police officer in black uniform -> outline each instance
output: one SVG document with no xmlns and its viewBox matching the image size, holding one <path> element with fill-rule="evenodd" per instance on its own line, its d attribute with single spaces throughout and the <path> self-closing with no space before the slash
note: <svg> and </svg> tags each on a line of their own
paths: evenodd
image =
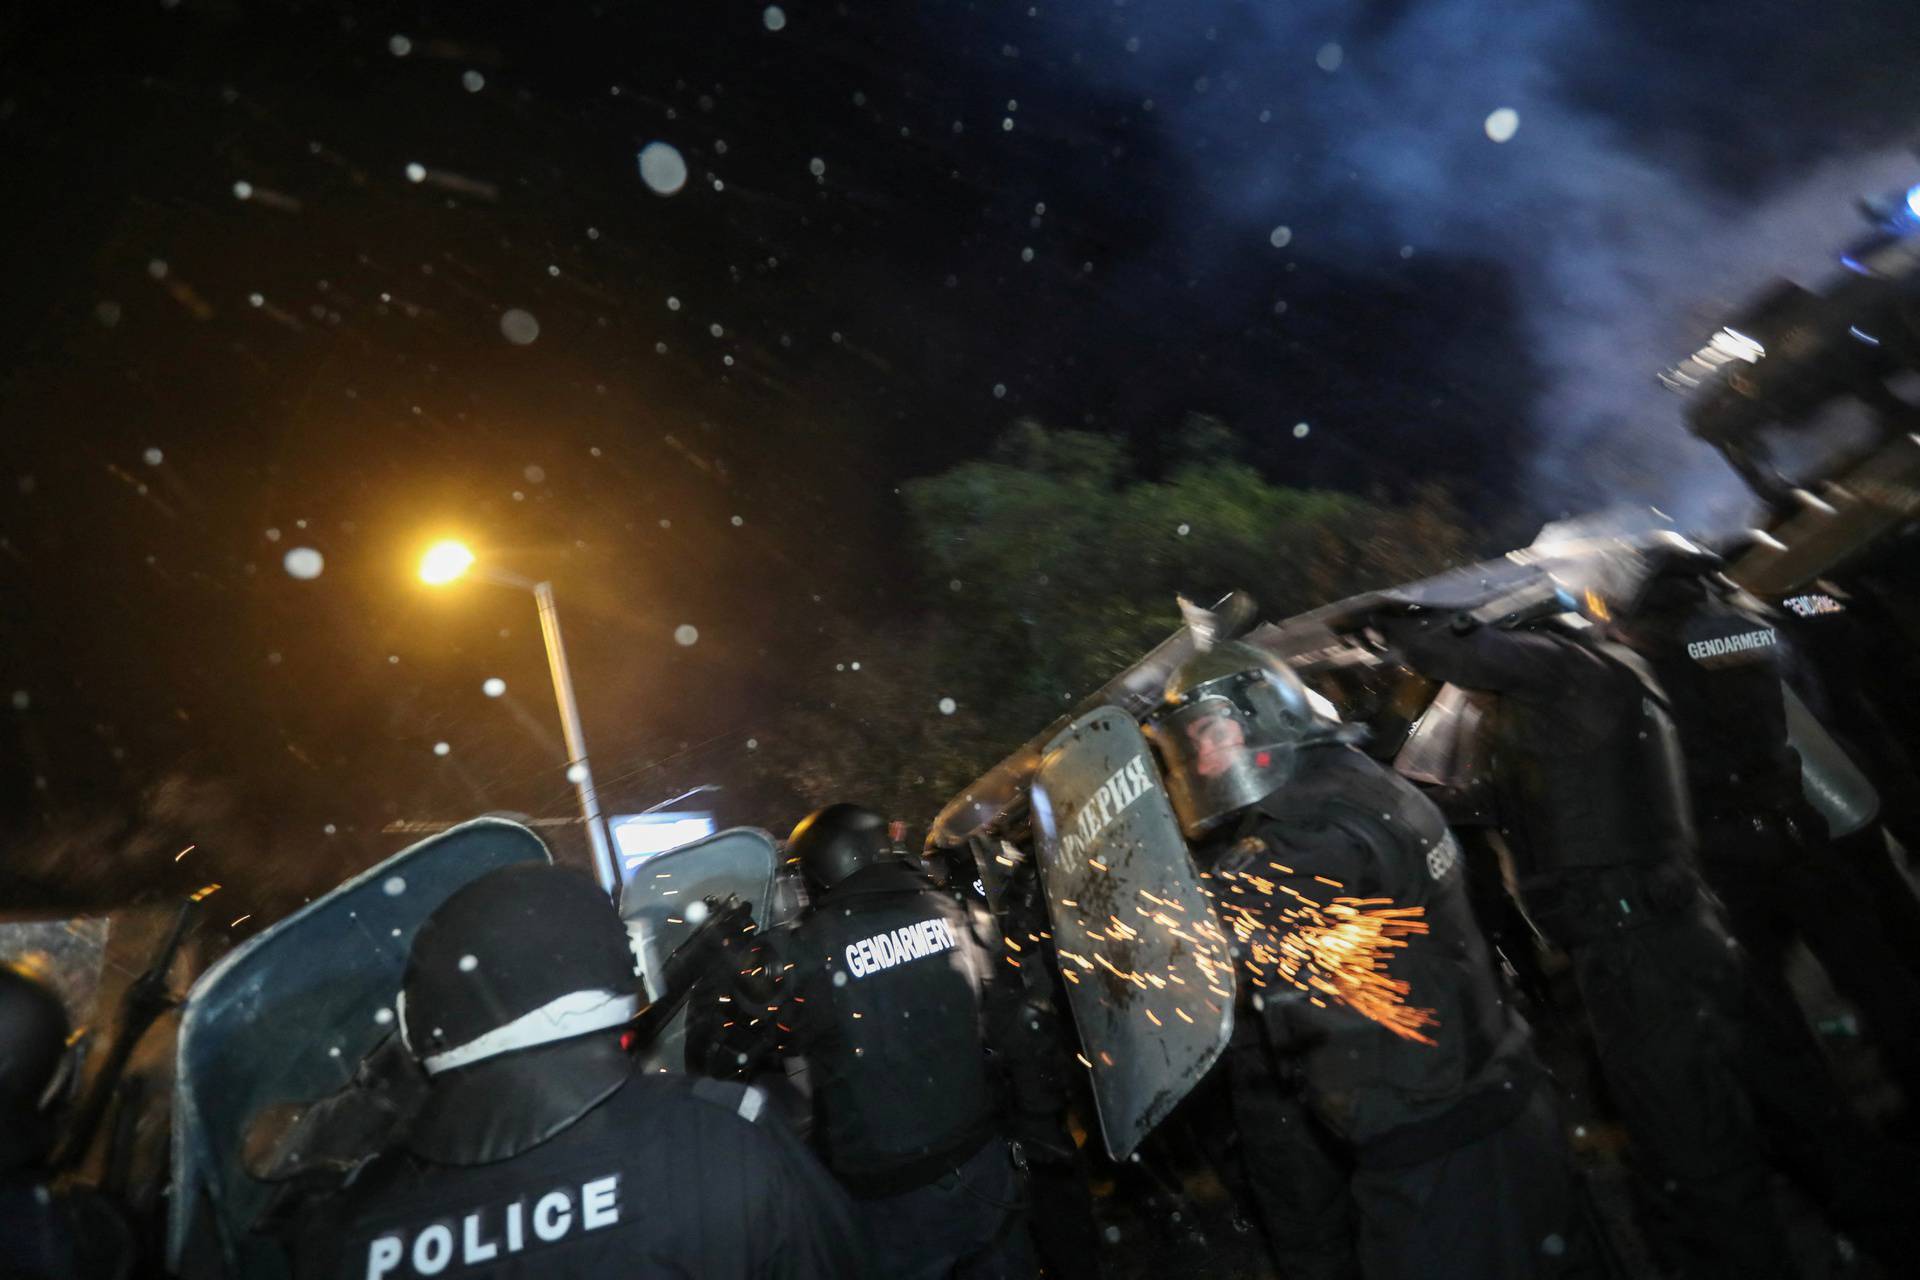
<svg viewBox="0 0 1920 1280">
<path fill-rule="evenodd" d="M 21 969 L 0 964 L 0 1275 L 16 1280 L 89 1280 L 132 1275 L 135 1262 L 135 1242 L 124 1215 L 108 1199 L 78 1186 L 54 1190 L 47 1163 L 54 1145 L 60 1112 L 73 1087 L 77 1056 L 69 1044 L 69 1019 L 60 997 L 42 980 Z"/>
<path fill-rule="evenodd" d="M 1787 1277 L 1792 1267 L 1752 1109 L 1734 1067 L 1745 994 L 1738 956 L 1696 872 L 1680 752 L 1664 694 L 1642 658 L 1623 646 L 1596 638 L 1584 618 L 1565 616 L 1514 629 L 1480 625 L 1471 616 L 1419 611 L 1381 613 L 1372 624 L 1412 670 L 1496 697 L 1488 722 L 1500 828 L 1512 857 L 1521 904 L 1546 939 L 1569 955 L 1587 1010 L 1603 1075 L 1634 1144 L 1650 1201 L 1662 1210 L 1663 1237 L 1693 1274 L 1720 1277 Z"/>
<path fill-rule="evenodd" d="M 1352 746 L 1353 735 L 1315 706 L 1293 671 L 1261 650 L 1227 642 L 1196 656 L 1176 671 L 1146 728 L 1165 766 L 1170 797 L 1237 941 L 1247 1000 L 1228 1064 L 1249 1172 L 1287 1275 L 1354 1275 L 1376 1280 L 1405 1277 L 1499 1280 L 1593 1274 L 1594 1262 L 1550 1085 L 1532 1052 L 1528 1027 L 1507 1006 L 1467 897 L 1459 848 L 1438 810 L 1408 783 Z"/>
<path fill-rule="evenodd" d="M 785 972 L 780 1022 L 792 1030 L 791 1044 L 807 1063 L 815 1110 L 814 1140 L 833 1172 L 854 1196 L 871 1245 L 876 1273 L 895 1279 L 1032 1276 L 1035 1269 L 1022 1212 L 1023 1191 L 1002 1129 L 983 1029 L 1009 991 L 972 916 L 892 848 L 881 816 L 857 805 L 835 803 L 798 824 L 789 843 L 809 886 L 810 909 L 782 945 Z"/>
<path fill-rule="evenodd" d="M 1670 559 L 1614 633 L 1649 661 L 1668 697 L 1686 757 L 1702 870 L 1726 910 L 1728 925 L 1751 959 L 1744 1073 L 1766 1130 L 1807 1178 L 1837 1224 L 1875 1254 L 1904 1267 L 1916 1242 L 1909 1207 L 1918 1188 L 1900 1158 L 1865 1132 L 1839 1090 L 1782 974 L 1793 941 L 1803 939 L 1841 994 L 1858 1006 L 1889 1065 L 1912 1099 L 1920 1087 L 1920 987 L 1882 926 L 1865 879 L 1830 846 L 1825 821 L 1804 796 L 1801 760 L 1789 738 L 1777 620 L 1714 571 L 1718 558 L 1703 554 Z"/>
<path fill-rule="evenodd" d="M 764 1093 L 733 1083 L 639 1074 L 623 1040 L 637 1007 L 635 965 L 625 929 L 602 890 L 573 872 L 538 863 L 495 870 L 461 889 L 432 914 L 414 941 L 397 1008 L 400 1033 L 430 1080 L 400 1144 L 365 1166 L 344 1190 L 309 1207 L 291 1235 L 294 1275 L 346 1280 L 468 1274 L 594 1280 L 647 1276 L 839 1278 L 867 1274 L 846 1197 L 795 1137 L 772 1120 Z"/>
</svg>

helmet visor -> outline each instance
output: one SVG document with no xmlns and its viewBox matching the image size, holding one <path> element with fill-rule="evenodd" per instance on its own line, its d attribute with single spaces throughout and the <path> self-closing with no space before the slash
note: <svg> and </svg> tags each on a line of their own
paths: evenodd
<svg viewBox="0 0 1920 1280">
<path fill-rule="evenodd" d="M 1296 739 L 1276 740 L 1271 716 L 1262 716 L 1256 707 L 1224 693 L 1207 693 L 1152 717 L 1146 728 L 1161 756 L 1171 802 L 1187 836 L 1195 838 L 1284 785 L 1293 772 Z"/>
</svg>

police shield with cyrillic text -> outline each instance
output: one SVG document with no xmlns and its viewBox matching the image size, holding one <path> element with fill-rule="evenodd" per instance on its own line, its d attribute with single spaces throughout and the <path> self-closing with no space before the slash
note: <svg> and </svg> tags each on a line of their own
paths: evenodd
<svg viewBox="0 0 1920 1280">
<path fill-rule="evenodd" d="M 1058 962 L 1092 1084 L 1105 1146 L 1114 1159 L 1127 1158 L 1218 1060 L 1232 1031 L 1234 977 L 1227 938 L 1193 865 L 1151 751 L 1131 715 L 1106 707 L 1078 718 L 1048 744 L 1032 785 L 1033 828 Z"/>
<path fill-rule="evenodd" d="M 881 815 L 855 805 L 837 803 L 811 815 L 794 830 L 789 846 L 807 881 L 812 906 L 781 947 L 788 965 L 780 1005 L 780 1021 L 792 1030 L 791 1045 L 806 1060 L 814 1104 L 814 1139 L 833 1172 L 852 1193 L 873 1254 L 874 1270 L 892 1280 L 932 1280 L 936 1277 L 1023 1277 L 1035 1272 L 1021 1208 L 1024 1195 L 1001 1127 L 983 1030 L 990 1004 L 1010 993 L 974 918 L 892 847 Z"/>
<path fill-rule="evenodd" d="M 638 1071 L 625 1036 L 641 1002 L 628 936 L 611 904 L 591 880 L 538 863 L 496 870 L 457 892 L 435 911 L 414 940 L 396 1002 L 398 1031 L 428 1079 L 426 1094 L 399 1141 L 337 1194 L 313 1205 L 291 1234 L 296 1276 L 361 1280 L 467 1274 L 595 1280 L 642 1276 L 830 1278 L 865 1274 L 845 1196 L 794 1136 L 771 1118 L 764 1094 L 745 1086 Z"/>
</svg>

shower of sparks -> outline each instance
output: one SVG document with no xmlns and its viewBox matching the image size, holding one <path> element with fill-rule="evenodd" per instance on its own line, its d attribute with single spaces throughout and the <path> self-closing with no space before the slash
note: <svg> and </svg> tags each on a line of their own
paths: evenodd
<svg viewBox="0 0 1920 1280">
<path fill-rule="evenodd" d="M 1403 1038 L 1430 1045 L 1436 1042 L 1423 1030 L 1439 1025 L 1433 1010 L 1408 1004 L 1409 983 L 1388 973 L 1392 954 L 1407 947 L 1406 939 L 1429 932 L 1422 907 L 1396 907 L 1390 899 L 1337 897 L 1323 904 L 1255 873 L 1218 871 L 1214 875 L 1236 894 L 1250 890 L 1268 900 L 1284 894 L 1293 904 L 1278 908 L 1278 919 L 1267 919 L 1240 897 L 1220 902 L 1230 927 L 1246 951 L 1243 963 L 1251 983 L 1264 988 L 1271 979 L 1293 986 L 1323 1008 L 1326 1000 L 1336 1001 Z"/>
</svg>

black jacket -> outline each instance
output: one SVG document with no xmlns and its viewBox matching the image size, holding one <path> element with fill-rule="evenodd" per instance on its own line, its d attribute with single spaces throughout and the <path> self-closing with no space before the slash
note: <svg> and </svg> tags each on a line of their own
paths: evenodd
<svg viewBox="0 0 1920 1280">
<path fill-rule="evenodd" d="M 1250 810 L 1236 832 L 1200 851 L 1226 922 L 1238 935 L 1245 978 L 1242 988 L 1283 1049 L 1298 1055 L 1307 1104 L 1340 1136 L 1364 1148 L 1422 1124 L 1437 1124 L 1464 1105 L 1486 1101 L 1489 1127 L 1517 1109 L 1534 1068 L 1526 1025 L 1505 1006 L 1486 944 L 1471 913 L 1459 848 L 1439 812 L 1416 788 L 1349 746 L 1329 744 L 1304 749 L 1295 779 Z M 1398 1007 L 1432 1014 L 1395 1032 L 1321 986 L 1332 966 L 1315 961 L 1285 976 L 1290 960 L 1301 955 L 1299 931 L 1339 921 L 1341 906 L 1418 911 L 1415 930 L 1375 955 L 1386 979 L 1406 985 Z"/>
<path fill-rule="evenodd" d="M 1412 669 L 1436 679 L 1500 695 L 1490 719 L 1491 761 L 1503 830 L 1522 880 L 1611 867 L 1676 865 L 1690 858 L 1693 842 L 1680 748 L 1665 696 L 1645 662 L 1630 649 L 1549 628 L 1521 631 L 1480 627 L 1461 633 L 1431 615 L 1382 619 L 1378 626 Z"/>
<path fill-rule="evenodd" d="M 800 1143 L 768 1115 L 764 1094 L 736 1084 L 632 1073 L 610 1093 L 552 1136 L 503 1159 L 484 1160 L 486 1139 L 454 1143 L 472 1148 L 459 1163 L 440 1163 L 404 1147 L 376 1159 L 344 1190 L 313 1205 L 293 1234 L 294 1273 L 299 1280 L 478 1276 L 540 1280 L 721 1277 L 819 1280 L 864 1274 L 864 1261 L 845 1195 Z M 522 1089 L 536 1090 L 551 1073 L 587 1075 L 605 1066 L 538 1049 L 514 1055 Z M 472 1129 L 484 1132 L 488 1117 L 473 1115 Z"/>
<path fill-rule="evenodd" d="M 990 992 L 1002 989 L 993 968 L 997 959 L 976 934 L 967 909 L 905 865 L 884 864 L 861 871 L 819 898 L 781 945 L 786 967 L 779 1019 L 791 1032 L 790 1046 L 807 1060 L 814 1100 L 814 1139 L 832 1169 L 858 1195 L 896 1192 L 935 1179 L 974 1152 L 994 1131 L 996 1100 L 990 1081 L 985 1032 Z"/>
<path fill-rule="evenodd" d="M 1783 665 L 1777 622 L 1753 606 L 1715 594 L 1706 596 L 1684 614 L 1659 618 L 1635 627 L 1632 643 L 1653 669 L 1669 701 L 1685 755 L 1688 784 L 1697 820 L 1707 822 L 1740 817 L 1759 811 L 1803 808 L 1800 759 L 1789 741 L 1782 681 Z"/>
</svg>

